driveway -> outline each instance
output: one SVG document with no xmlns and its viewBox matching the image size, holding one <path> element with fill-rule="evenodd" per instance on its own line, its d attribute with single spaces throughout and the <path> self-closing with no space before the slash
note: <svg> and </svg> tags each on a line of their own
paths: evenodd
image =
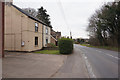
<svg viewBox="0 0 120 80">
<path fill-rule="evenodd" d="M 3 78 L 89 78 L 88 72 L 86 67 L 85 62 L 83 58 L 81 53 L 78 51 L 80 50 L 75 47 L 73 53 L 73 54 L 66 56 L 68 55 L 52 55 L 44 54 L 28 53 L 17 53 L 13 52 L 11 53 L 6 53 L 6 58 L 3 59 Z"/>
<path fill-rule="evenodd" d="M 28 53 L 22 53 L 12 52 L 8 52 L 7 51 L 6 56 L 3 60 L 3 75 L 2 73 L 3 78 L 48 78 L 52 77 L 53 73 L 54 75 L 58 69 L 63 65 L 64 61 L 67 57 L 66 55 L 52 55 L 44 54 Z"/>
</svg>

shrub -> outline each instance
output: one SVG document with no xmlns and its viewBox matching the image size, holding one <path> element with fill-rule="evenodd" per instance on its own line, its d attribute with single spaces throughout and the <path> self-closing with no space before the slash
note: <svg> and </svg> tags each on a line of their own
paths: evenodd
<svg viewBox="0 0 120 80">
<path fill-rule="evenodd" d="M 52 47 L 50 48 L 55 47 L 56 47 L 56 45 L 52 43 L 48 43 L 47 46 L 48 47 Z"/>
<path fill-rule="evenodd" d="M 79 44 L 79 42 L 74 42 L 75 44 Z"/>
<path fill-rule="evenodd" d="M 72 53 L 73 49 L 73 40 L 71 39 L 65 38 L 61 38 L 58 43 L 59 48 L 59 52 L 62 54 L 68 54 Z"/>
</svg>

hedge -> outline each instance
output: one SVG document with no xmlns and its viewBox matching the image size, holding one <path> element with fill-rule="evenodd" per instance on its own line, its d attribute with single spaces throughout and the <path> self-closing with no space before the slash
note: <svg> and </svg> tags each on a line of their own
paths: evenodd
<svg viewBox="0 0 120 80">
<path fill-rule="evenodd" d="M 71 39 L 65 38 L 61 38 L 58 43 L 59 48 L 59 52 L 62 54 L 68 54 L 72 53 L 73 49 L 73 40 Z"/>
</svg>

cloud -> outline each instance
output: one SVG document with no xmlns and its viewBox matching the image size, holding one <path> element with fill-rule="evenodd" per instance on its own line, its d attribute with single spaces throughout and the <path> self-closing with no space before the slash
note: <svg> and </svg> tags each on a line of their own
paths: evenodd
<svg viewBox="0 0 120 80">
<path fill-rule="evenodd" d="M 93 13 L 94 15 L 95 10 L 98 9 L 106 2 L 115 1 L 113 0 L 14 0 L 14 4 L 15 4 L 20 7 L 23 8 L 27 7 L 31 7 L 37 9 L 41 7 L 42 5 L 46 10 L 47 8 L 47 12 L 50 16 L 52 24 L 54 30 L 59 31 L 61 31 L 63 36 L 68 36 L 70 35 L 70 31 L 72 31 L 73 34 L 73 38 L 82 37 L 87 38 L 88 36 L 88 32 L 86 32 L 86 30 L 88 23 L 88 19 Z"/>
</svg>

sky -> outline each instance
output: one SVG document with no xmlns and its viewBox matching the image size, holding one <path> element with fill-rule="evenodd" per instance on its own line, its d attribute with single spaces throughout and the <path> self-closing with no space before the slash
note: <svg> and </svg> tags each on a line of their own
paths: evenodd
<svg viewBox="0 0 120 80">
<path fill-rule="evenodd" d="M 22 8 L 35 8 L 36 10 L 42 6 L 46 9 L 48 14 L 50 15 L 50 19 L 53 29 L 53 30 L 58 31 L 60 31 L 63 37 L 64 36 L 70 36 L 70 32 L 72 33 L 72 37 L 75 38 L 89 38 L 88 34 L 89 34 L 86 30 L 89 22 L 88 21 L 89 18 L 94 14 L 97 9 L 101 9 L 99 8 L 105 3 L 115 1 L 113 0 L 13 0 L 13 4 L 14 4 L 19 7 Z"/>
</svg>

